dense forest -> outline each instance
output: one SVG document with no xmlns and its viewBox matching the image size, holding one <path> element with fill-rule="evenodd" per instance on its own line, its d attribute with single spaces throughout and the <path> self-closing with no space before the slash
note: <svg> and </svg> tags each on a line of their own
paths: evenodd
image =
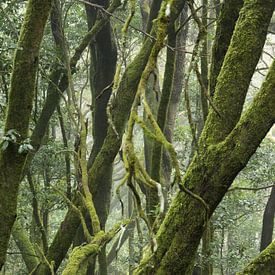
<svg viewBox="0 0 275 275">
<path fill-rule="evenodd" d="M 216 275 L 248 274 L 263 275 L 275 274 L 274 216 L 275 212 L 275 55 L 275 0 L 11 0 L 0 0 L 0 264 L 0 274 L 13 275 L 27 274 L 42 275 L 106 274 Z"/>
</svg>

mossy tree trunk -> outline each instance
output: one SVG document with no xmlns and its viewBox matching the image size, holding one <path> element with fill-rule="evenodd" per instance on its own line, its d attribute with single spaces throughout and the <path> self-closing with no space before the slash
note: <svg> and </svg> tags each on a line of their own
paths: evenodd
<svg viewBox="0 0 275 275">
<path fill-rule="evenodd" d="M 226 0 L 219 9 L 219 14 L 214 41 L 212 48 L 212 54 L 210 71 L 209 78 L 209 91 L 211 96 L 213 96 L 215 90 L 217 78 L 221 69 L 224 59 L 226 53 L 228 49 L 230 42 L 235 26 L 237 19 L 238 19 L 240 10 L 243 4 L 243 0 Z"/>
<path fill-rule="evenodd" d="M 18 189 L 21 178 L 21 174 L 25 161 L 26 155 L 18 153 L 19 143 L 25 140 L 28 136 L 29 123 L 33 102 L 36 75 L 38 66 L 40 45 L 43 37 L 44 29 L 52 4 L 52 0 L 28 0 L 24 21 L 21 30 L 17 49 L 15 55 L 13 66 L 9 96 L 7 115 L 5 122 L 5 135 L 10 130 L 14 129 L 18 135 L 16 143 L 9 142 L 9 146 L 5 150 L 0 152 L 0 270 L 4 264 L 6 253 L 11 232 L 16 216 L 17 199 Z"/>
<path fill-rule="evenodd" d="M 38 259 L 39 259 L 37 254 L 29 238 L 29 237 L 24 230 L 19 220 L 16 220 L 13 226 L 12 233 L 14 239 L 20 251 L 23 258 L 25 264 L 29 273 L 31 273 L 31 271 L 35 269 L 39 262 Z"/>
<path fill-rule="evenodd" d="M 275 103 L 275 63 L 272 64 L 267 77 L 249 109 L 241 116 L 244 101 L 250 82 L 264 45 L 268 26 L 275 6 L 275 1 L 248 0 L 245 1 L 238 20 L 216 84 L 214 102 L 220 112 L 220 116 L 211 108 L 199 142 L 199 146 L 183 180 L 183 184 L 190 190 L 201 197 L 208 204 L 209 210 L 208 212 L 203 204 L 186 193 L 181 191 L 176 195 L 166 216 L 157 233 L 156 239 L 158 245 L 154 255 L 147 253 L 134 274 L 191 274 L 193 267 L 194 257 L 203 233 L 207 224 L 207 220 L 222 199 L 235 177 L 245 166 L 275 121 L 275 111 L 273 107 Z"/>
</svg>

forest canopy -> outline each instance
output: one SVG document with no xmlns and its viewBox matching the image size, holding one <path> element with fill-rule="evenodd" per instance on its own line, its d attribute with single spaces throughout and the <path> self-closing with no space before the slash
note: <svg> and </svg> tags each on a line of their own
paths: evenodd
<svg viewBox="0 0 275 275">
<path fill-rule="evenodd" d="M 0 259 L 0 274 L 70 275 L 77 274 L 168 274 L 220 275 L 242 274 L 275 275 L 275 252 L 274 227 L 275 205 L 275 11 L 275 0 L 31 0 L 1 0 L 0 5 Z"/>
</svg>

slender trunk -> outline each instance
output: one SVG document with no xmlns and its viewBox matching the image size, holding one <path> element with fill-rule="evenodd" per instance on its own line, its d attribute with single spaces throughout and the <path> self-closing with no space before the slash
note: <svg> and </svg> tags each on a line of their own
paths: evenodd
<svg viewBox="0 0 275 275">
<path fill-rule="evenodd" d="M 29 273 L 38 265 L 39 261 L 38 255 L 37 255 L 35 249 L 34 251 L 33 245 L 30 241 L 28 236 L 26 235 L 22 225 L 21 224 L 19 220 L 15 220 L 17 221 L 15 222 L 12 230 L 12 234 L 15 240 L 16 244 L 20 251 Z"/>
<path fill-rule="evenodd" d="M 94 142 L 89 160 L 88 168 L 92 166 L 93 162 L 101 148 L 107 135 L 108 121 L 106 109 L 112 91 L 111 84 L 113 81 L 116 67 L 117 55 L 116 45 L 113 36 L 113 32 L 109 21 L 95 37 L 95 42 L 90 45 L 91 54 L 90 77 L 90 81 L 92 97 L 93 131 L 93 142 Z M 94 198 L 95 207 L 100 220 L 102 230 L 104 230 L 109 211 L 112 181 L 112 163 L 108 167 L 106 167 L 104 179 L 100 179 L 98 185 L 98 191 Z M 104 247 L 100 252 L 98 256 L 99 268 L 100 275 L 107 275 L 107 267 L 106 248 Z M 93 7 L 86 5 L 87 20 L 89 29 L 92 29 L 96 21 L 97 13 Z M 92 3 L 108 6 L 109 0 L 102 1 L 89 1 Z M 95 264 L 89 266 L 87 274 L 94 274 Z"/>
<path fill-rule="evenodd" d="M 274 225 L 275 205 L 275 186 L 272 187 L 271 193 L 266 205 L 263 217 L 262 229 L 261 240 L 260 251 L 263 251 L 272 241 Z"/>
<path fill-rule="evenodd" d="M 135 226 L 135 223 L 133 222 L 131 223 L 129 223 L 125 230 L 125 231 L 120 241 L 120 246 L 118 246 L 119 244 L 119 238 L 115 241 L 108 254 L 107 258 L 107 262 L 108 266 L 114 261 L 116 257 L 118 252 L 125 242 L 129 238 L 130 234 L 130 232 L 134 230 Z"/>
<path fill-rule="evenodd" d="M 210 258 L 211 258 L 212 251 L 211 250 L 211 243 L 213 239 L 213 233 L 214 235 L 213 226 L 211 222 L 210 221 L 208 227 L 205 231 L 202 238 L 202 253 L 204 261 L 201 273 L 201 275 L 212 275 L 213 273 L 213 265 Z"/>
<path fill-rule="evenodd" d="M 178 32 L 176 40 L 176 47 L 182 50 L 176 52 L 175 61 L 175 68 L 171 94 L 167 116 L 167 120 L 165 130 L 165 135 L 168 141 L 172 143 L 173 142 L 174 130 L 176 118 L 178 112 L 178 108 L 183 88 L 183 83 L 185 72 L 186 52 L 185 54 L 186 47 L 186 43 L 188 31 L 188 23 L 185 22 L 188 16 L 188 5 L 186 5 L 182 12 L 179 19 L 178 27 L 185 25 L 182 29 Z M 163 157 L 163 164 L 164 180 L 169 183 L 171 182 L 170 178 L 171 176 L 172 168 L 169 155 L 165 150 Z"/>
<path fill-rule="evenodd" d="M 70 154 L 67 152 L 64 157 L 65 161 L 66 175 L 66 194 L 67 198 L 71 200 L 71 195 L 72 193 L 71 188 L 72 190 L 71 181 L 71 165 Z M 57 109 L 59 122 L 61 131 L 64 149 L 67 150 L 69 149 L 68 145 L 68 141 L 67 134 L 65 128 L 64 121 L 61 109 L 60 110 L 60 106 L 58 106 Z"/>
<path fill-rule="evenodd" d="M 175 52 L 168 48 L 167 47 L 165 70 L 163 84 L 160 101 L 158 108 L 157 115 L 157 122 L 161 130 L 164 131 L 166 124 L 166 119 L 169 106 L 170 97 L 172 90 L 172 86 L 174 73 L 175 57 Z M 167 190 L 167 186 L 168 184 L 163 181 L 161 174 L 161 167 L 163 150 L 162 145 L 157 142 L 154 142 L 152 153 L 151 169 L 150 174 L 151 178 L 156 181 L 161 183 L 163 190 Z M 157 190 L 149 189 L 146 195 L 146 205 L 148 216 L 150 223 L 153 224 L 158 213 L 158 209 L 159 199 L 158 195 Z M 176 38 L 175 25 L 168 29 L 168 43 L 173 49 L 176 44 Z"/>
<path fill-rule="evenodd" d="M 207 91 L 208 83 L 208 26 L 208 19 L 207 21 L 208 13 L 208 0 L 202 0 L 202 25 L 205 30 L 205 34 L 203 37 L 201 53 L 200 61 L 201 65 L 201 77 L 202 83 L 200 91 L 201 93 L 201 104 L 202 110 L 203 120 L 205 123 L 208 113 L 208 104 L 206 95 Z"/>
<path fill-rule="evenodd" d="M 135 257 L 134 250 L 134 227 L 129 230 L 129 241 L 128 245 L 129 251 L 129 275 L 131 275 L 133 274 L 134 264 L 134 255 Z M 133 200 L 131 191 L 129 189 L 128 194 L 128 217 L 131 218 L 133 213 Z"/>
<path fill-rule="evenodd" d="M 40 211 L 36 194 L 35 186 L 30 172 L 27 173 L 27 178 L 30 188 L 32 195 L 32 199 L 33 217 L 35 224 L 33 225 L 35 232 L 37 228 L 38 229 L 41 236 L 40 238 L 42 241 L 43 249 L 44 253 L 46 253 L 48 248 L 48 244 L 47 233 L 43 224 L 43 221 L 40 214 Z M 35 236 L 36 234 L 34 233 L 33 235 Z M 36 243 L 36 241 L 33 242 Z"/>
<path fill-rule="evenodd" d="M 219 0 L 213 0 L 213 2 L 215 6 L 216 19 L 217 18 L 218 18 L 220 14 L 221 6 L 221 1 Z"/>
<path fill-rule="evenodd" d="M 223 256 L 224 244 L 224 240 L 225 236 L 224 227 L 222 229 L 221 236 L 221 240 L 219 252 L 220 256 L 219 254 L 220 262 L 220 271 L 222 275 L 224 275 L 223 259 L 224 258 Z"/>
</svg>

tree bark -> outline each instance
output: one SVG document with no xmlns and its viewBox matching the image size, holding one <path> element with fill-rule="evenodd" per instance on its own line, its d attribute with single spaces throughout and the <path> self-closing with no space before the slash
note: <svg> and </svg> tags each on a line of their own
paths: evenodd
<svg viewBox="0 0 275 275">
<path fill-rule="evenodd" d="M 274 225 L 275 205 L 275 186 L 272 187 L 271 193 L 266 205 L 263 217 L 262 230 L 261 238 L 260 251 L 263 251 L 272 241 Z"/>
<path fill-rule="evenodd" d="M 267 30 L 275 5 L 275 1 L 256 0 L 258 1 L 246 1 L 237 24 L 218 79 L 215 91 L 214 103 L 222 114 L 220 118 L 212 108 L 209 112 L 207 120 L 199 142 L 199 147 L 185 175 L 182 183 L 190 190 L 201 197 L 209 207 L 209 212 L 202 203 L 183 191 L 178 192 L 156 236 L 158 246 L 153 256 L 147 253 L 134 274 L 187 274 L 192 273 L 194 257 L 208 219 L 224 196 L 237 174 L 242 170 L 265 136 L 275 121 L 275 111 L 273 107 L 275 103 L 275 63 L 272 64 L 266 79 L 250 107 L 240 118 L 245 96 L 252 76 L 260 56 L 265 41 Z"/>
<path fill-rule="evenodd" d="M 39 260 L 38 256 L 35 251 L 32 243 L 31 243 L 22 226 L 20 223 L 20 221 L 16 220 L 13 226 L 12 233 L 14 239 L 20 251 L 25 264 L 29 273 L 31 273 L 31 271 L 35 269 L 39 262 Z"/>
<path fill-rule="evenodd" d="M 209 85 L 209 92 L 212 98 L 214 95 L 215 88 L 216 86 L 217 78 L 220 72 L 224 59 L 226 53 L 228 49 L 237 19 L 238 19 L 240 10 L 243 5 L 243 0 L 226 0 L 222 5 L 221 10 L 219 14 L 216 30 L 214 42 L 212 48 L 212 53 L 210 70 Z"/>
<path fill-rule="evenodd" d="M 16 131 L 18 135 L 16 143 L 9 142 L 9 144 L 5 151 L 2 150 L 0 154 L 0 246 L 0 270 L 4 264 L 12 227 L 16 217 L 17 199 L 18 189 L 21 178 L 21 174 L 24 164 L 27 155 L 18 153 L 19 148 L 18 143 L 24 141 L 28 136 L 29 123 L 33 102 L 36 75 L 38 67 L 38 58 L 41 42 L 43 37 L 44 29 L 52 4 L 52 0 L 30 0 L 28 2 L 23 24 L 21 30 L 17 49 L 15 55 L 11 80 L 11 85 L 9 93 L 9 99 L 7 115 L 5 123 L 5 133 L 12 129 Z"/>
</svg>

